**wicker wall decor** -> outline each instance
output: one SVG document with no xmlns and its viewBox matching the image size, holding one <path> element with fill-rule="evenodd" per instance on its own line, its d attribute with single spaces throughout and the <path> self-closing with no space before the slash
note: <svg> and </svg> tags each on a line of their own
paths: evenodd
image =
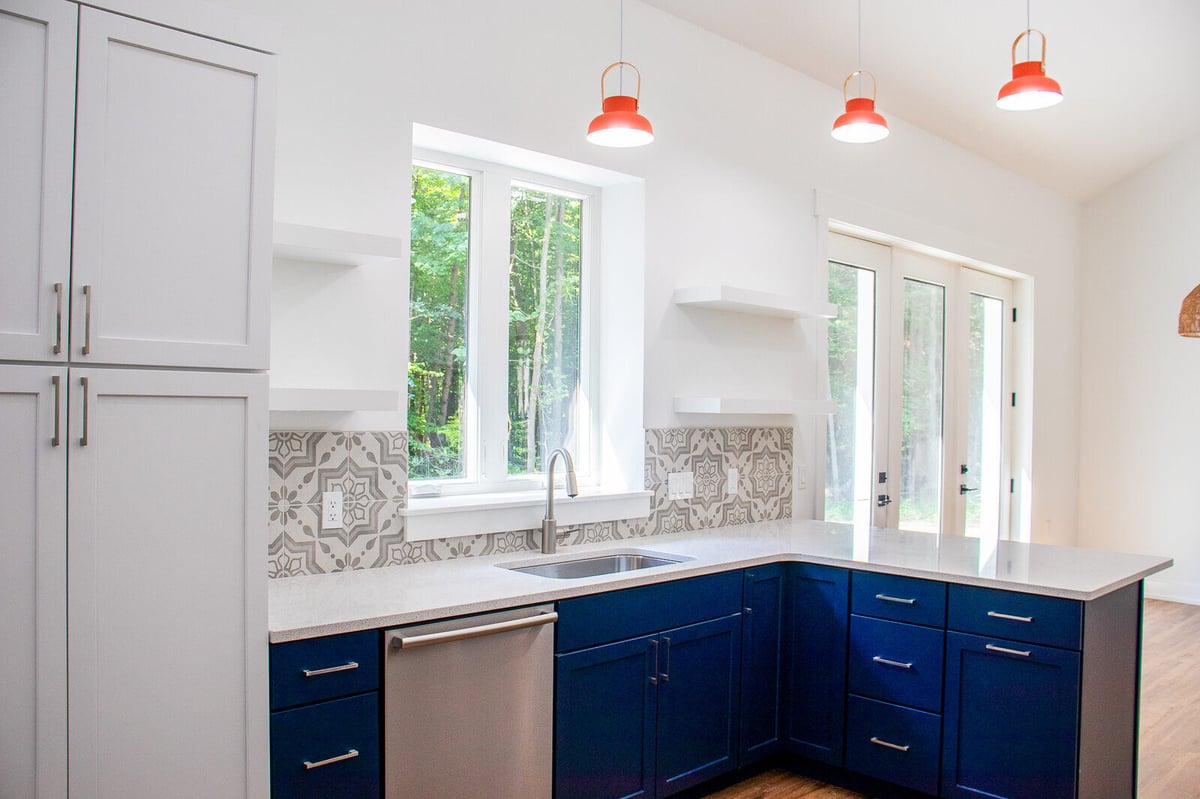
<svg viewBox="0 0 1200 799">
<path fill-rule="evenodd" d="M 1200 284 L 1184 298 L 1181 306 L 1178 331 L 1181 336 L 1200 338 Z"/>
</svg>

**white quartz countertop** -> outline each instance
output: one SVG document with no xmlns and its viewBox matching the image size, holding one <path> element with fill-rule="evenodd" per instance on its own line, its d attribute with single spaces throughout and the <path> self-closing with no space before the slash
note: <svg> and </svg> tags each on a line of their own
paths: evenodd
<svg viewBox="0 0 1200 799">
<path fill-rule="evenodd" d="M 766 522 L 560 548 L 557 555 L 524 552 L 271 580 L 269 587 L 269 636 L 272 643 L 425 621 L 561 599 L 781 561 L 809 562 L 1080 600 L 1091 600 L 1172 566 L 1171 558 L 1001 541 L 992 548 L 972 538 L 906 532 L 815 521 L 786 519 Z M 616 551 L 656 553 L 688 558 L 682 563 L 625 573 L 565 580 L 513 572 L 496 565 L 571 559 Z"/>
</svg>

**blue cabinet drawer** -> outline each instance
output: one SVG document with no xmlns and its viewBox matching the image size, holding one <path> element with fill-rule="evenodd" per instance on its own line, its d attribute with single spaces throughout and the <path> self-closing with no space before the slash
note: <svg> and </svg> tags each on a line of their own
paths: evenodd
<svg viewBox="0 0 1200 799">
<path fill-rule="evenodd" d="M 373 630 L 272 645 L 270 649 L 270 697 L 272 710 L 378 689 L 380 648 L 378 631 Z"/>
<path fill-rule="evenodd" d="M 741 570 L 637 587 L 564 600 L 558 603 L 559 618 L 556 627 L 556 652 L 563 652 L 639 636 L 740 612 L 743 580 Z"/>
<path fill-rule="evenodd" d="M 846 766 L 850 770 L 929 794 L 936 794 L 938 789 L 941 739 L 941 716 L 934 714 L 851 695 L 848 701 L 846 753 Z"/>
<path fill-rule="evenodd" d="M 949 611 L 948 626 L 953 630 L 1069 649 L 1080 650 L 1082 638 L 1082 605 L 1079 601 L 974 586 L 952 585 L 949 592 Z"/>
<path fill-rule="evenodd" d="M 271 774 L 272 796 L 277 799 L 375 799 L 380 796 L 380 754 L 378 692 L 364 694 L 271 713 Z"/>
<path fill-rule="evenodd" d="M 922 579 L 869 572 L 855 571 L 852 577 L 851 613 L 935 627 L 944 627 L 946 620 L 946 584 Z"/>
<path fill-rule="evenodd" d="M 941 712 L 945 634 L 942 630 L 852 615 L 850 625 L 849 690 L 853 693 L 934 712 Z"/>
</svg>

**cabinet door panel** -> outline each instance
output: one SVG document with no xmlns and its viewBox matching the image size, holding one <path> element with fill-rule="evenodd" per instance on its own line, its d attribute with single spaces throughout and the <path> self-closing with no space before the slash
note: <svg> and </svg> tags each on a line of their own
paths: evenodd
<svg viewBox="0 0 1200 799">
<path fill-rule="evenodd" d="M 660 635 L 660 664 L 657 771 L 658 797 L 667 796 L 733 769 L 737 764 L 738 684 L 741 649 L 741 614 L 730 616 L 671 630 Z"/>
<path fill-rule="evenodd" d="M 70 788 L 72 795 L 95 797 L 162 796 L 200 798 L 262 796 L 267 792 L 267 663 L 265 557 L 266 376 L 167 372 L 72 369 L 70 374 L 73 426 L 70 447 L 68 576 Z"/>
<path fill-rule="evenodd" d="M 780 742 L 780 709 L 783 591 L 785 567 L 780 563 L 745 570 L 742 647 L 739 766 L 744 766 L 777 750 Z"/>
<path fill-rule="evenodd" d="M 272 56 L 84 7 L 80 15 L 72 305 L 72 354 L 99 363 L 267 368 L 268 362 L 274 71 Z"/>
<path fill-rule="evenodd" d="M 646 636 L 556 656 L 555 745 L 555 796 L 576 799 L 618 799 L 654 796 L 655 744 L 657 710 L 656 661 L 657 638 Z"/>
<path fill-rule="evenodd" d="M 0 482 L 0 505 L 4 514 L 0 568 L 0 636 L 5 650 L 0 658 L 0 796 L 10 799 L 66 797 L 66 454 L 66 419 L 59 415 L 59 445 L 52 444 L 56 413 L 65 409 L 65 368 L 0 365 L 0 457 L 4 478 Z M 59 380 L 59 393 L 54 390 L 53 378 Z"/>
<path fill-rule="evenodd" d="M 840 568 L 808 564 L 790 564 L 787 585 L 785 627 L 785 673 L 787 677 L 787 694 L 785 704 L 786 744 L 790 750 L 813 759 L 840 766 L 843 760 L 849 595 L 849 572 Z"/>
<path fill-rule="evenodd" d="M 949 797 L 1003 797 L 1008 798 L 1069 799 L 1075 796 L 1076 757 L 1079 714 L 1080 656 L 1075 652 L 951 632 L 947 636 L 942 795 Z"/>
<path fill-rule="evenodd" d="M 57 313 L 59 296 L 65 305 L 70 273 L 71 194 L 75 82 L 75 46 L 78 6 L 61 0 L 0 0 L 0 110 L 0 224 L 0 359 L 66 360 L 66 330 Z M 62 287 L 62 295 L 55 293 L 56 284 Z"/>
</svg>

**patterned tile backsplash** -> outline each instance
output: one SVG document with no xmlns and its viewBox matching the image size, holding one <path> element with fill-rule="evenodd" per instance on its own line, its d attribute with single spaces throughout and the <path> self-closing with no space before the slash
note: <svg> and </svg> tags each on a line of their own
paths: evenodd
<svg viewBox="0 0 1200 799">
<path fill-rule="evenodd" d="M 403 431 L 345 432 L 298 432 L 276 431 L 270 432 L 269 477 L 269 577 L 285 577 L 501 553 L 519 553 L 539 548 L 533 530 L 412 542 L 405 541 L 404 519 L 397 512 L 407 504 L 407 434 Z M 617 540 L 792 516 L 793 432 L 791 428 L 742 428 L 670 428 L 645 431 L 645 489 L 654 491 L 649 518 L 585 524 L 566 531 L 560 542 L 566 545 Z M 321 494 L 329 490 L 343 491 L 345 523 L 342 529 L 320 529 Z M 682 471 L 694 472 L 694 498 L 687 500 L 667 501 L 667 474 Z M 727 474 L 732 467 L 738 470 L 738 491 L 727 494 Z"/>
</svg>

